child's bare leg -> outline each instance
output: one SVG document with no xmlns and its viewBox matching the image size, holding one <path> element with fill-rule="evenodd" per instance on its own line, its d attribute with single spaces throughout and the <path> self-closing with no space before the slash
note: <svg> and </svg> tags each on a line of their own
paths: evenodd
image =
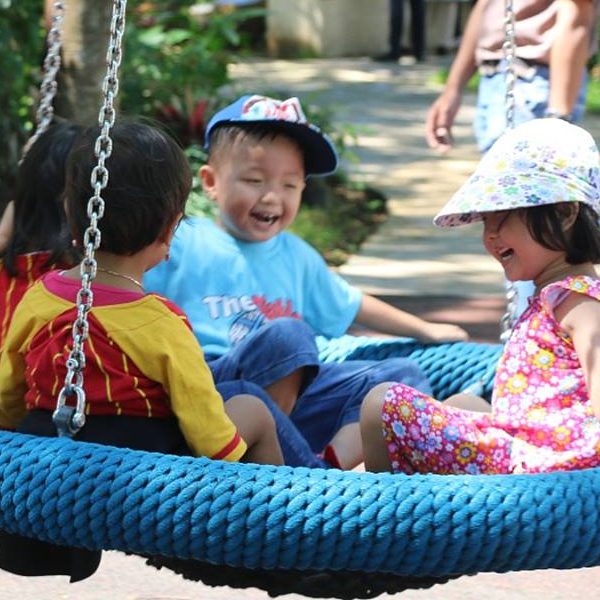
<svg viewBox="0 0 600 600">
<path fill-rule="evenodd" d="M 302 368 L 264 388 L 269 395 L 278 406 L 286 415 L 290 415 L 296 403 L 305 374 L 305 369 Z"/>
<path fill-rule="evenodd" d="M 465 410 L 488 413 L 491 413 L 491 404 L 484 399 L 476 395 L 464 393 L 458 393 L 460 394 L 455 394 L 446 399 L 443 403 L 446 405 Z"/>
<path fill-rule="evenodd" d="M 261 400 L 255 396 L 244 394 L 231 397 L 225 404 L 225 410 L 237 428 L 239 433 L 246 443 L 248 448 L 242 459 L 243 462 L 250 462 L 263 464 L 284 465 L 282 453 L 277 436 L 275 425 L 272 415 Z"/>
<path fill-rule="evenodd" d="M 384 401 L 384 397 L 391 384 L 387 382 L 374 387 L 367 395 L 362 405 L 360 417 L 360 427 L 364 456 L 365 470 L 377 472 L 391 472 L 392 468 L 386 443 L 383 436 L 382 410 Z"/>
<path fill-rule="evenodd" d="M 363 462 L 363 453 L 360 426 L 360 423 L 349 423 L 341 428 L 330 441 L 329 445 L 332 449 L 334 453 L 340 468 L 344 470 L 348 470 L 352 469 Z"/>
</svg>

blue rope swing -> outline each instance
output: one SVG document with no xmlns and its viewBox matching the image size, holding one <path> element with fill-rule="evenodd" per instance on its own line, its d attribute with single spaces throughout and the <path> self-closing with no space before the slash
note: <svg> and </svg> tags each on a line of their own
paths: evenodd
<svg viewBox="0 0 600 600">
<path fill-rule="evenodd" d="M 56 544 L 92 550 L 111 549 L 143 555 L 152 566 L 169 568 L 190 579 L 234 587 L 258 586 L 273 595 L 296 592 L 309 596 L 345 598 L 372 598 L 382 593 L 427 587 L 459 576 L 479 572 L 582 567 L 600 564 L 600 469 L 536 475 L 466 476 L 363 474 L 333 470 L 248 465 L 128 450 L 59 438 L 45 438 L 0 431 L 0 530 Z M 435 396 L 442 399 L 478 382 L 489 397 L 501 346 L 469 343 L 421 345 L 411 341 L 348 336 L 332 341 L 319 340 L 323 361 L 412 357 L 428 375 Z M 114 0 L 111 28 L 109 77 L 106 91 L 115 96 L 126 2 Z M 105 98 L 104 123 L 108 122 L 108 103 Z M 51 54 L 58 54 L 59 40 Z"/>
<path fill-rule="evenodd" d="M 295 591 L 309 595 L 349 598 L 372 597 L 386 591 L 429 586 L 463 574 L 549 568 L 568 569 L 600 564 L 600 469 L 547 474 L 484 476 L 394 475 L 228 463 L 206 459 L 156 454 L 74 441 L 67 438 L 43 438 L 0 431 L 0 530 L 54 543 L 91 549 L 114 549 L 147 557 L 151 565 L 168 567 L 188 578 L 233 587 L 259 586 L 273 595 Z M 407 355 L 416 359 L 426 369 L 443 374 L 432 383 L 441 397 L 491 372 L 501 352 L 498 345 L 462 343 L 421 346 L 411 342 L 348 337 L 322 345 L 322 356 L 337 358 Z M 459 363 L 451 382 L 445 371 Z"/>
</svg>

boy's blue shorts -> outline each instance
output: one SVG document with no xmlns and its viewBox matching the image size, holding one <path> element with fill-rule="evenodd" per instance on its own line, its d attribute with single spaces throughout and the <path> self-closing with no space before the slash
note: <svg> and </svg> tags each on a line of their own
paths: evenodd
<svg viewBox="0 0 600 600">
<path fill-rule="evenodd" d="M 270 322 L 248 336 L 228 353 L 218 358 L 207 356 L 207 360 L 216 383 L 241 379 L 252 382 L 263 388 L 301 368 L 306 368 L 303 386 L 295 408 L 290 416 L 292 420 L 306 439 L 314 452 L 321 452 L 338 430 L 345 425 L 358 422 L 361 404 L 369 390 L 381 383 L 388 381 L 402 382 L 428 394 L 432 392 L 426 376 L 415 361 L 405 358 L 391 358 L 380 361 L 348 361 L 340 363 L 320 363 L 314 333 L 305 322 L 291 318 L 281 318 Z"/>
</svg>

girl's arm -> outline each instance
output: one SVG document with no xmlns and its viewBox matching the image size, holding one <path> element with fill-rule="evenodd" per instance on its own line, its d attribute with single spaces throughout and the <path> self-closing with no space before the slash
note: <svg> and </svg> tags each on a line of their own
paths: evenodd
<svg viewBox="0 0 600 600">
<path fill-rule="evenodd" d="M 13 234 L 14 226 L 14 201 L 10 200 L 8 203 L 0 220 L 0 253 L 5 250 Z"/>
<path fill-rule="evenodd" d="M 591 404 L 595 415 L 600 419 L 600 302 L 588 297 L 584 297 L 579 294 L 572 294 L 556 309 L 556 316 L 561 326 L 568 332 L 571 337 L 581 365 L 588 390 Z"/>
</svg>

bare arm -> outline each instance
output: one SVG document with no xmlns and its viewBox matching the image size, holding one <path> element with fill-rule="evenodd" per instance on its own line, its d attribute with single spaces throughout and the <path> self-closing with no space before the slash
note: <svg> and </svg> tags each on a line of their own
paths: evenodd
<svg viewBox="0 0 600 600">
<path fill-rule="evenodd" d="M 600 302 L 592 299 L 573 294 L 556 310 L 556 317 L 560 324 L 570 335 L 580 362 L 586 383 L 592 408 L 596 417 L 600 419 Z"/>
<path fill-rule="evenodd" d="M 6 248 L 13 234 L 14 226 L 14 203 L 12 200 L 8 202 L 0 220 L 0 252 L 3 252 Z"/>
<path fill-rule="evenodd" d="M 460 341 L 468 339 L 468 334 L 463 329 L 456 325 L 443 323 L 432 323 L 397 308 L 372 296 L 365 294 L 355 321 L 358 324 L 379 332 L 390 334 L 396 336 L 402 336 L 413 337 L 422 341 L 427 342 Z"/>
<path fill-rule="evenodd" d="M 451 129 L 461 104 L 463 91 L 467 83 L 476 70 L 475 53 L 480 32 L 481 17 L 485 6 L 488 0 L 478 0 L 471 10 L 460 45 L 459 49 L 451 67 L 444 90 L 429 109 L 426 120 L 426 138 L 429 146 L 441 152 L 447 152 L 452 146 L 452 138 Z"/>
<path fill-rule="evenodd" d="M 594 25 L 594 8 L 592 0 L 556 0 L 558 4 L 555 39 L 550 54 L 550 93 L 548 105 L 550 109 L 559 113 L 571 113 L 575 105 L 588 57 L 590 34 Z"/>
</svg>

